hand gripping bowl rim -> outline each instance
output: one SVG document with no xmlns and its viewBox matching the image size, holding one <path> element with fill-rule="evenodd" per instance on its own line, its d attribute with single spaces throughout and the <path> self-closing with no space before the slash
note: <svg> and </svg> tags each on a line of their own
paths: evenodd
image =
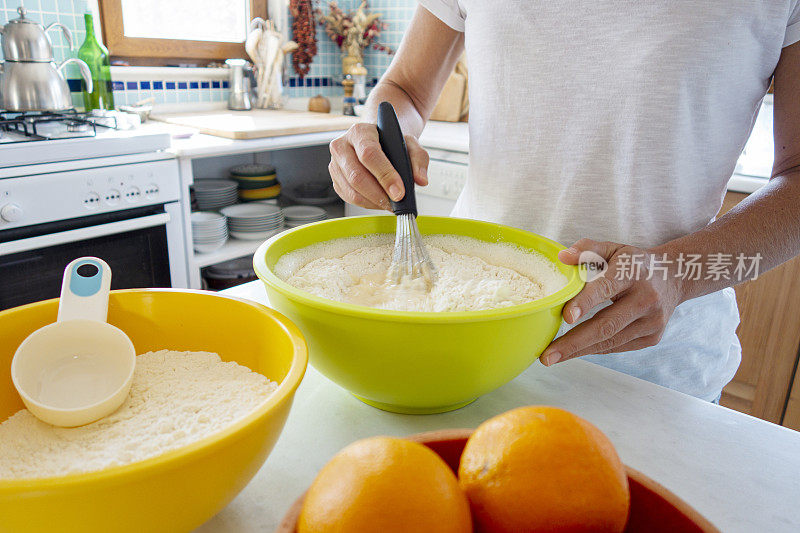
<svg viewBox="0 0 800 533">
<path fill-rule="evenodd" d="M 141 293 L 190 293 L 229 299 L 254 307 L 272 316 L 291 339 L 295 349 L 289 370 L 274 392 L 261 405 L 245 416 L 221 430 L 194 442 L 141 461 L 95 471 L 58 476 L 16 479 L 0 479 L 0 497 L 5 492 L 13 493 L 22 490 L 41 490 L 90 482 L 97 483 L 115 483 L 115 478 L 120 475 L 129 475 L 129 481 L 150 475 L 155 468 L 168 467 L 172 469 L 198 456 L 210 453 L 224 445 L 226 441 L 267 413 L 274 407 L 294 394 L 302 381 L 308 362 L 308 351 L 305 339 L 298 327 L 284 315 L 273 309 L 253 301 L 236 297 L 211 293 L 207 291 L 188 289 L 134 289 L 112 290 L 110 294 Z M 16 311 L 58 300 L 54 298 L 13 308 L 0 312 L 0 320 L 6 311 Z"/>
<path fill-rule="evenodd" d="M 567 276 L 567 284 L 556 292 L 537 300 L 511 306 L 476 311 L 432 312 L 400 311 L 388 310 L 341 302 L 317 296 L 295 287 L 279 278 L 266 263 L 266 256 L 270 246 L 292 234 L 306 231 L 325 224 L 336 224 L 339 219 L 329 219 L 300 226 L 277 234 L 260 245 L 254 255 L 253 263 L 256 274 L 264 283 L 284 296 L 308 306 L 341 315 L 376 320 L 435 324 L 498 320 L 527 315 L 562 305 L 578 294 L 583 289 L 584 283 L 580 276 L 582 267 L 563 265 L 572 273 Z M 488 222 L 469 219 L 458 219 L 474 224 L 536 238 L 560 250 L 567 248 L 563 245 L 546 237 L 514 227 Z M 456 217 L 419 216 L 420 220 L 452 219 Z M 348 220 L 376 218 L 372 215 L 345 218 Z M 340 238 L 352 237 L 345 235 Z M 496 241 L 515 243 L 511 241 Z M 521 245 L 517 245 L 525 248 L 532 249 Z"/>
</svg>

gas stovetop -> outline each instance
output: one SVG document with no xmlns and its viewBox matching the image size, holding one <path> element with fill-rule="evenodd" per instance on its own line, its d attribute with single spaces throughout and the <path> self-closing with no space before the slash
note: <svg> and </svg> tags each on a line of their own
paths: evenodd
<svg viewBox="0 0 800 533">
<path fill-rule="evenodd" d="M 115 117 L 100 117 L 69 110 L 64 112 L 10 112 L 0 111 L 0 144 L 27 142 L 84 137 L 97 137 L 98 130 L 117 129 L 117 122 Z"/>
<path fill-rule="evenodd" d="M 145 153 L 160 151 L 169 148 L 171 141 L 169 134 L 145 129 L 120 129 L 113 113 L 101 115 L 82 113 L 71 110 L 57 113 L 47 112 L 9 112 L 0 110 L 0 168 L 12 167 Z"/>
</svg>

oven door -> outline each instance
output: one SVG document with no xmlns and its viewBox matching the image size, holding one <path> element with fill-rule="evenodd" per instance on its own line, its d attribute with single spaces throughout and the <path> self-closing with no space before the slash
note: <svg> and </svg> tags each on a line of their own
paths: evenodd
<svg viewBox="0 0 800 533">
<path fill-rule="evenodd" d="M 167 231 L 171 216 L 164 204 L 95 216 L 79 218 L 0 232 L 0 310 L 59 296 L 64 269 L 69 262 L 80 256 L 96 256 L 106 261 L 112 269 L 111 289 L 155 287 L 170 287 L 171 283 Z"/>
</svg>

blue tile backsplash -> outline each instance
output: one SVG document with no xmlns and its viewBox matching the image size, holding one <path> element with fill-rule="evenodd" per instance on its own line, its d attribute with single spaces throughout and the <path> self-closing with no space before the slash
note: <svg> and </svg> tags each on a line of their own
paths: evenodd
<svg viewBox="0 0 800 533">
<path fill-rule="evenodd" d="M 156 103 L 184 103 L 226 101 L 228 93 L 228 81 L 217 80 L 166 81 L 162 80 L 114 81 L 113 86 L 115 101 L 118 105 L 131 104 L 152 96 Z M 310 73 L 302 80 L 295 75 L 290 65 L 286 68 L 289 75 L 287 93 L 291 97 L 309 97 L 320 93 L 333 98 L 341 96 L 341 53 L 325 33 L 322 27 L 317 26 L 318 52 L 314 59 Z M 85 38 L 83 15 L 86 9 L 86 0 L 24 0 L 28 18 L 47 24 L 58 22 L 69 28 L 73 35 L 76 51 Z M 382 13 L 382 20 L 390 26 L 381 34 L 381 42 L 396 50 L 416 6 L 416 0 L 373 0 L 369 3 L 371 11 Z M 372 49 L 365 52 L 365 65 L 369 71 L 368 86 L 373 86 L 388 66 L 392 56 Z M 82 107 L 78 70 L 70 65 L 67 70 L 74 106 Z M 0 24 L 17 17 L 18 0 L 0 0 Z M 64 38 L 52 32 L 55 60 L 62 61 L 71 55 Z M 338 0 L 339 7 L 348 11 L 356 9 L 361 0 Z M 318 6 L 327 13 L 327 1 L 319 0 Z"/>
<path fill-rule="evenodd" d="M 207 81 L 174 82 L 159 80 L 141 80 L 124 82 L 116 81 L 112 83 L 116 102 L 120 104 L 131 104 L 150 97 L 155 98 L 156 103 L 208 102 L 223 101 L 228 99 L 227 86 L 217 81 L 212 89 L 212 82 Z"/>
</svg>

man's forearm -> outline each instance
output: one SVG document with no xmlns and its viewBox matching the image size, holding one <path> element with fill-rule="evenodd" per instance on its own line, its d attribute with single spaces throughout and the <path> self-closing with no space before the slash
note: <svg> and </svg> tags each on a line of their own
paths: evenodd
<svg viewBox="0 0 800 533">
<path fill-rule="evenodd" d="M 404 134 L 419 137 L 440 93 L 464 48 L 464 34 L 448 26 L 422 6 L 418 6 L 391 64 L 369 96 L 364 117 L 364 122 L 375 124 L 378 105 L 384 101 L 390 102 L 394 107 Z"/>
<path fill-rule="evenodd" d="M 698 231 L 666 243 L 651 250 L 654 260 L 660 260 L 665 253 L 672 275 L 678 275 L 676 263 L 679 257 L 700 256 L 703 265 L 708 266 L 710 261 L 723 259 L 730 260 L 730 276 L 714 275 L 708 272 L 702 272 L 698 279 L 682 278 L 681 285 L 682 301 L 701 296 L 750 279 L 800 254 L 800 169 L 795 168 L 771 179 L 766 185 L 743 201 L 713 223 Z M 756 269 L 735 271 L 737 257 L 744 257 L 756 261 Z"/>
<path fill-rule="evenodd" d="M 419 137 L 425 125 L 425 120 L 410 95 L 399 85 L 390 80 L 382 79 L 371 92 L 366 104 L 366 110 L 362 120 L 371 123 L 376 123 L 378 105 L 384 101 L 390 102 L 394 108 L 404 134 Z"/>
</svg>

